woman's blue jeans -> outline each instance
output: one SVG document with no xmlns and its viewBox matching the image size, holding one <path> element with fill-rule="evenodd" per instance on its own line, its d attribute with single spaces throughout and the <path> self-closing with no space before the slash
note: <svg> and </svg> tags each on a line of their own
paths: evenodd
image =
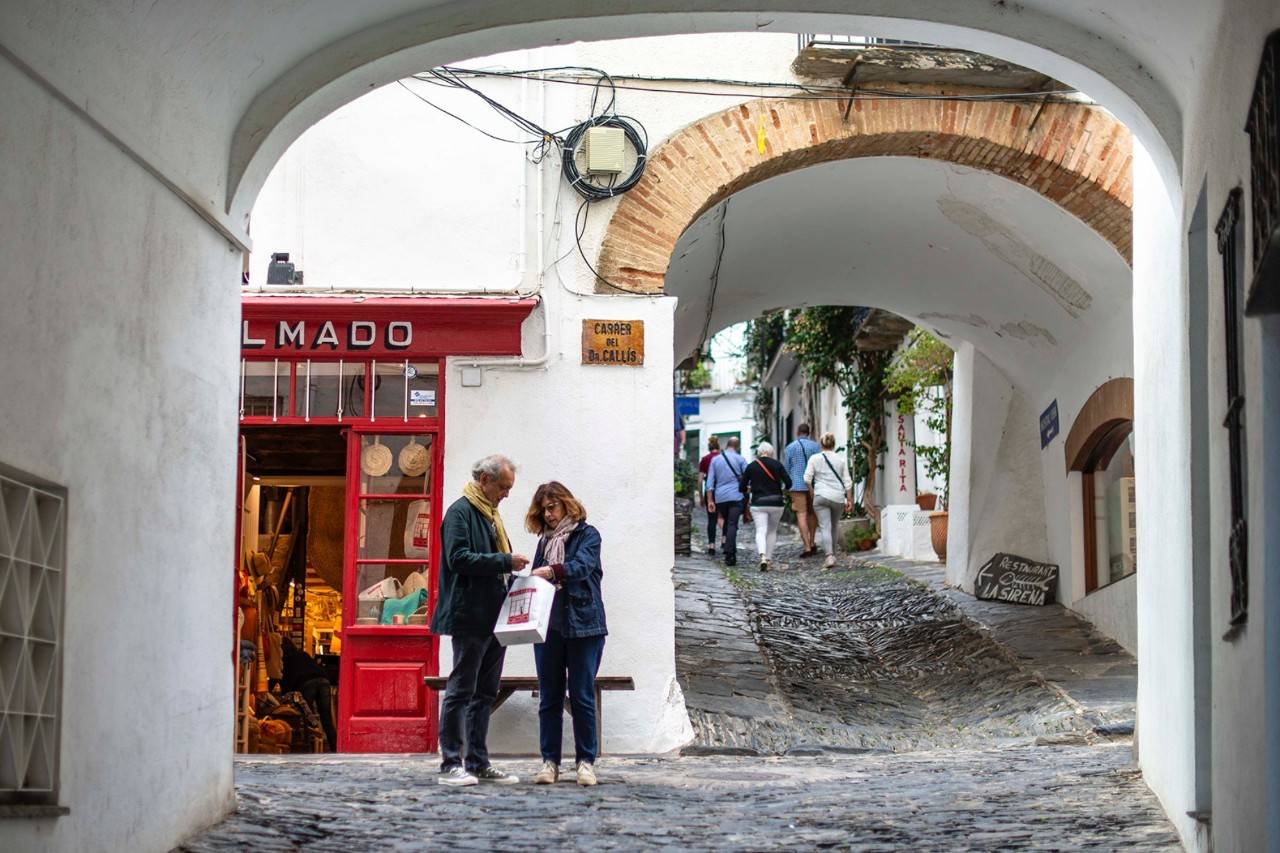
<svg viewBox="0 0 1280 853">
<path fill-rule="evenodd" d="M 594 763 L 598 753 L 598 737 L 594 685 L 606 637 L 566 638 L 558 631 L 551 629 L 544 643 L 533 645 L 539 684 L 540 703 L 539 712 L 540 748 L 542 759 L 558 765 L 561 760 L 564 701 L 567 687 L 573 723 L 576 762 Z"/>
</svg>

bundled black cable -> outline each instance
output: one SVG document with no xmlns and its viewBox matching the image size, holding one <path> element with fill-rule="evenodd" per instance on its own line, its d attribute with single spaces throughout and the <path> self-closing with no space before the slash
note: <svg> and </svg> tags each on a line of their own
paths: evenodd
<svg viewBox="0 0 1280 853">
<path fill-rule="evenodd" d="M 607 199 L 628 191 L 638 183 L 643 175 L 647 160 L 647 137 L 642 126 L 633 119 L 615 114 L 595 116 L 573 127 L 566 135 L 563 142 L 563 175 L 573 188 L 587 201 L 595 201 Z M 604 185 L 591 182 L 580 170 L 577 161 L 578 148 L 588 130 L 594 127 L 611 127 L 621 129 L 636 153 L 636 162 L 628 176 L 621 181 L 613 180 Z"/>
</svg>

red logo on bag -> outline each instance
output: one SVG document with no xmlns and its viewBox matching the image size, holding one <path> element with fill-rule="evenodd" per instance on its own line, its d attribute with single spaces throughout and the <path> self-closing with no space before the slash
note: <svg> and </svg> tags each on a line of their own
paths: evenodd
<svg viewBox="0 0 1280 853">
<path fill-rule="evenodd" d="M 509 603 L 507 625 L 527 623 L 529 621 L 534 589 L 513 590 L 509 595 Z"/>
<path fill-rule="evenodd" d="M 416 518 L 413 526 L 412 535 L 413 548 L 425 548 L 429 547 L 430 528 L 430 520 L 428 514 L 424 513 L 419 513 Z"/>
</svg>

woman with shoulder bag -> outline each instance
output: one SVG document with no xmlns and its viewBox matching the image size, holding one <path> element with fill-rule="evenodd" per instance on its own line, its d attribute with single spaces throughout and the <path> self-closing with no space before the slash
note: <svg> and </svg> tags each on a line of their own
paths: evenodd
<svg viewBox="0 0 1280 853">
<path fill-rule="evenodd" d="M 740 487 L 745 498 L 753 509 L 756 546 L 760 556 L 760 571 L 768 571 L 776 544 L 777 530 L 784 507 L 784 491 L 789 491 L 792 484 L 784 466 L 774 458 L 774 447 L 768 442 L 761 442 L 756 449 L 756 459 L 745 468 L 740 481 Z"/>
<path fill-rule="evenodd" d="M 538 486 L 526 517 L 526 529 L 540 536 L 533 562 L 533 574 L 557 585 L 546 641 L 533 647 L 539 684 L 539 726 L 542 767 L 533 780 L 535 784 L 553 784 L 558 781 L 561 756 L 564 696 L 568 687 L 574 732 L 577 785 L 592 786 L 597 784 L 594 768 L 599 738 L 596 723 L 595 682 L 607 633 L 601 589 L 602 569 L 600 556 L 601 540 L 599 532 L 586 522 L 586 510 L 563 484 L 554 481 Z"/>
<path fill-rule="evenodd" d="M 820 442 L 822 451 L 808 459 L 804 479 L 812 491 L 814 508 L 819 522 L 819 538 L 826 554 L 823 569 L 831 569 L 836 563 L 834 544 L 837 523 L 842 514 L 852 509 L 852 481 L 847 464 L 842 455 L 834 452 L 835 436 L 829 432 L 823 435 Z"/>
</svg>

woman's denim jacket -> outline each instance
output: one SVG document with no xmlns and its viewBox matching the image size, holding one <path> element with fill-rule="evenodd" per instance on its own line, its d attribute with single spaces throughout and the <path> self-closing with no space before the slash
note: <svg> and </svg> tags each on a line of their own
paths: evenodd
<svg viewBox="0 0 1280 853">
<path fill-rule="evenodd" d="M 583 522 L 568 536 L 562 570 L 557 572 L 562 588 L 560 592 L 564 597 L 566 629 L 565 635 L 568 639 L 607 635 L 607 630 L 601 589 L 602 569 L 600 554 L 601 538 L 597 529 Z M 532 566 L 536 568 L 546 565 L 544 557 L 545 538 L 539 539 Z"/>
</svg>

